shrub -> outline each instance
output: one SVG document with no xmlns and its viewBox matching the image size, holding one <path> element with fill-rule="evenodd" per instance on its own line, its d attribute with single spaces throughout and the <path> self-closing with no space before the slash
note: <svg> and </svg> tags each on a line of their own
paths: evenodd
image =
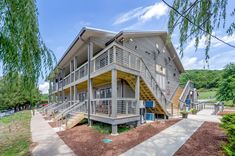
<svg viewBox="0 0 235 156">
<path fill-rule="evenodd" d="M 228 142 L 227 144 L 223 146 L 223 148 L 226 154 L 230 156 L 235 156 L 235 113 L 233 114 L 228 114 L 224 116 L 221 120 L 221 127 L 224 128 L 226 133 L 228 137 Z"/>
</svg>

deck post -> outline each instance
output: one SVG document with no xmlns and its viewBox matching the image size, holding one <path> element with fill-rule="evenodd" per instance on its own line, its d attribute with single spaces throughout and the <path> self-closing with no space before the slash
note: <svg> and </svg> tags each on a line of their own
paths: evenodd
<svg viewBox="0 0 235 156">
<path fill-rule="evenodd" d="M 111 101 L 112 107 L 112 112 L 111 116 L 114 118 L 118 117 L 117 116 L 117 71 L 118 70 L 114 69 L 112 71 L 112 103 Z"/>
<path fill-rule="evenodd" d="M 140 115 L 140 111 L 139 113 L 140 109 L 140 100 L 139 102 L 140 96 L 140 79 L 139 74 L 136 78 L 135 91 L 135 97 L 137 101 L 136 104 L 136 114 L 139 115 Z M 137 120 L 137 125 L 141 124 L 140 123 L 140 117 L 138 122 Z"/>
<path fill-rule="evenodd" d="M 74 83 L 75 81 L 75 76 L 76 78 L 75 71 L 77 67 L 77 63 L 76 56 L 74 58 Z M 74 84 L 74 104 L 76 102 L 77 90 L 76 84 Z"/>
<path fill-rule="evenodd" d="M 70 73 L 69 71 L 70 77 L 69 81 L 70 87 L 70 100 L 69 98 L 70 102 L 70 106 L 72 103 L 72 98 L 73 100 L 72 91 L 72 85 L 71 87 L 72 81 L 72 59 L 70 62 Z"/>
<path fill-rule="evenodd" d="M 61 99 L 60 94 L 59 85 L 60 87 L 60 81 L 59 83 L 60 79 L 60 74 L 58 74 L 57 79 L 58 93 L 57 103 L 59 103 Z"/>
<path fill-rule="evenodd" d="M 91 110 L 90 112 L 91 104 L 92 92 L 91 87 L 92 89 L 91 74 L 91 59 L 93 56 L 93 44 L 89 38 L 88 45 L 88 84 L 87 82 L 88 86 L 87 85 L 88 89 L 87 88 L 88 92 L 87 96 L 88 102 L 88 125 L 91 126 L 91 122 L 90 118 Z"/>
<path fill-rule="evenodd" d="M 112 131 L 111 135 L 115 136 L 118 135 L 118 128 L 116 124 L 114 125 L 112 125 Z"/>
<path fill-rule="evenodd" d="M 65 97 L 64 92 L 64 76 L 65 72 L 64 74 L 64 67 L 61 72 L 62 72 L 62 102 L 63 104 L 65 98 L 64 95 Z"/>
</svg>

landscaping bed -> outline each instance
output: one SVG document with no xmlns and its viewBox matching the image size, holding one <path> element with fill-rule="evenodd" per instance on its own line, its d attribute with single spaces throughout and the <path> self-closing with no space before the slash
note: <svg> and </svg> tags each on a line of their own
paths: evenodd
<svg viewBox="0 0 235 156">
<path fill-rule="evenodd" d="M 219 126 L 219 123 L 205 122 L 203 124 L 191 137 L 174 155 L 175 156 L 186 156 L 190 155 L 197 156 L 219 156 L 224 155 L 223 153 L 222 146 L 225 141 L 226 143 L 226 136 L 223 131 Z"/>
<path fill-rule="evenodd" d="M 180 120 L 181 119 L 170 119 L 172 120 L 168 120 L 165 122 L 155 122 L 142 125 L 138 127 L 122 133 L 117 136 L 111 136 L 107 134 L 103 134 L 98 132 L 98 131 L 93 128 L 91 128 L 86 125 L 81 125 L 65 131 L 59 132 L 58 133 L 58 134 L 61 138 L 76 154 L 77 155 L 90 156 L 90 155 L 94 156 L 107 155 L 107 156 L 112 155 L 119 155 L 140 143 L 156 134 L 174 124 Z M 106 138 L 112 140 L 112 142 L 108 143 L 103 143 L 102 140 Z"/>
</svg>

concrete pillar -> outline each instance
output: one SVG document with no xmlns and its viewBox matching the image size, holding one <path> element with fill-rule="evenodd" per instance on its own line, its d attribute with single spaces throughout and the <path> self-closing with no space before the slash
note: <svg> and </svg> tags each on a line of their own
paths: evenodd
<svg viewBox="0 0 235 156">
<path fill-rule="evenodd" d="M 88 89 L 87 89 L 88 91 L 87 95 L 88 103 L 88 125 L 91 126 L 90 114 L 91 114 L 90 110 L 91 106 L 91 96 L 92 92 L 91 87 L 92 89 L 91 76 L 91 59 L 93 56 L 93 44 L 89 39 L 88 46 L 88 87 L 87 85 Z"/>
<path fill-rule="evenodd" d="M 112 71 L 112 114 L 111 116 L 115 118 L 116 116 L 117 118 L 117 71 L 118 70 L 114 69 Z"/>
<path fill-rule="evenodd" d="M 117 125 L 112 125 L 112 131 L 111 135 L 115 135 L 113 136 L 118 135 L 118 129 Z"/>
</svg>

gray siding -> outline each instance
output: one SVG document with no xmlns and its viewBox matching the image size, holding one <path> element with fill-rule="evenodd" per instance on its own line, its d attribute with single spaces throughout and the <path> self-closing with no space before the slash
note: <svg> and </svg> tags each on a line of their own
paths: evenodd
<svg viewBox="0 0 235 156">
<path fill-rule="evenodd" d="M 156 64 L 160 65 L 166 69 L 165 87 L 166 89 L 164 90 L 166 97 L 167 97 L 169 101 L 170 99 L 174 93 L 175 89 L 178 87 L 179 81 L 179 72 L 174 63 L 170 57 L 168 50 L 168 49 L 165 48 L 164 43 L 160 37 L 158 36 L 154 36 L 156 37 L 144 37 L 132 38 L 132 40 L 126 41 L 124 41 L 123 45 L 130 49 L 134 50 L 135 51 L 140 55 L 141 55 L 145 63 L 149 68 L 149 69 L 154 77 L 155 76 L 156 80 L 157 80 Z"/>
</svg>

